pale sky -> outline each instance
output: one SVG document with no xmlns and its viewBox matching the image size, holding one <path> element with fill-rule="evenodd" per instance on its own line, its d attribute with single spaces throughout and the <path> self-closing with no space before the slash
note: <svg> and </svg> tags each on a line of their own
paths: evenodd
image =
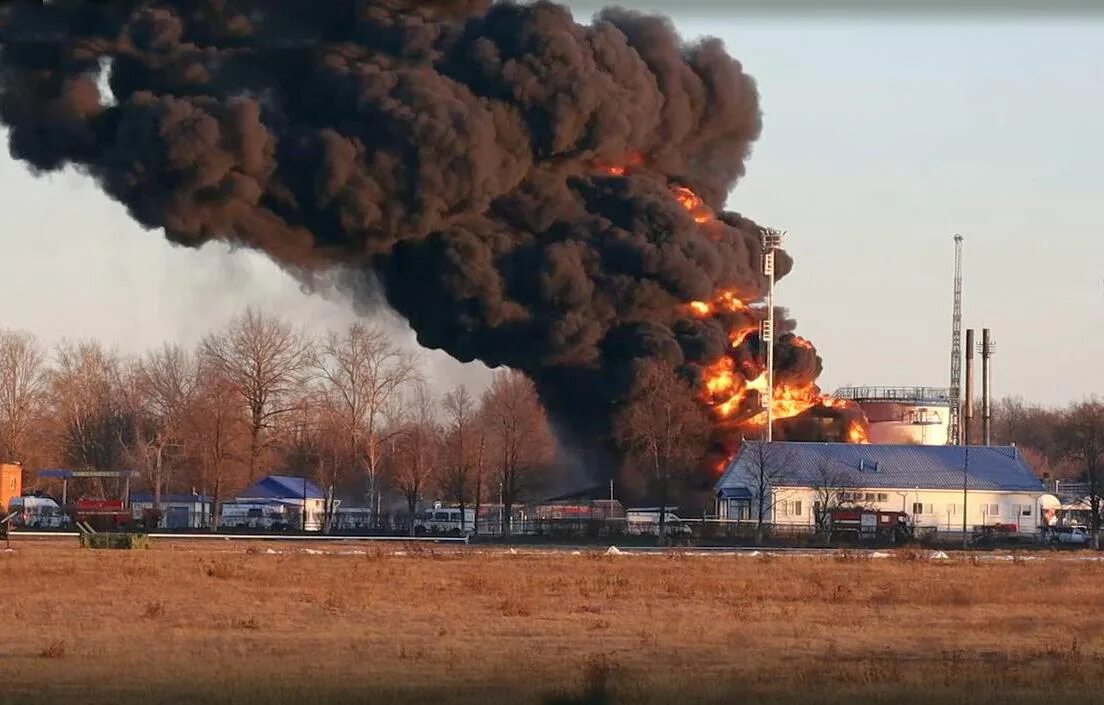
<svg viewBox="0 0 1104 705">
<path fill-rule="evenodd" d="M 845 384 L 944 385 L 948 384 L 953 233 L 965 235 L 965 326 L 990 327 L 997 343 L 993 369 L 994 396 L 1019 395 L 1051 405 L 1104 391 L 1104 208 L 1104 89 L 1104 17 L 850 17 L 747 16 L 703 10 L 679 13 L 684 4 L 668 3 L 683 36 L 719 35 L 759 83 L 765 131 L 728 205 L 762 223 L 789 230 L 787 248 L 796 259 L 795 270 L 778 288 L 780 298 L 825 360 L 821 386 L 828 391 Z M 63 337 L 96 337 L 132 353 L 170 339 L 190 346 L 251 303 L 315 329 L 341 325 L 356 317 L 347 302 L 301 292 L 297 283 L 259 255 L 213 246 L 195 252 L 168 245 L 157 232 L 144 232 L 87 180 L 73 172 L 34 178 L 0 149 L 0 326 L 31 331 L 50 344 Z M 483 384 L 487 371 L 453 363 L 440 353 L 430 356 L 432 373 L 443 381 Z M 577 15 L 588 18 L 594 5 L 578 2 Z"/>
</svg>

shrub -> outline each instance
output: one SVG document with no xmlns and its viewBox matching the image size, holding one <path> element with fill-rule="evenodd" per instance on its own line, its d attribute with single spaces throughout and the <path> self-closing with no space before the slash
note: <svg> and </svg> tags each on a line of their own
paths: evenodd
<svg viewBox="0 0 1104 705">
<path fill-rule="evenodd" d="M 149 535 L 143 534 L 121 533 L 82 533 L 80 535 L 80 547 L 94 549 L 148 549 L 150 545 Z"/>
</svg>

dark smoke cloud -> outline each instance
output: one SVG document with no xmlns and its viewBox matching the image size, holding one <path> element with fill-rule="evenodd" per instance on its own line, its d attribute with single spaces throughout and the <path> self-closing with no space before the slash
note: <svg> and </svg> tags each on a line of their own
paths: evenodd
<svg viewBox="0 0 1104 705">
<path fill-rule="evenodd" d="M 422 346 L 443 349 L 456 358 L 518 368 L 531 376 L 561 427 L 582 439 L 603 437 L 611 409 L 626 391 L 631 359 L 650 355 L 681 366 L 713 361 L 726 349 L 722 322 L 689 319 L 678 305 L 728 288 L 751 300 L 761 296 L 759 226 L 737 214 L 720 212 L 761 129 L 756 84 L 716 38 L 684 44 L 666 19 L 610 8 L 585 26 L 556 4 L 327 0 L 177 0 L 10 2 L 0 7 L 0 119 L 10 127 L 10 152 L 40 173 L 72 165 L 89 174 L 141 224 L 189 247 L 220 239 L 262 250 L 304 279 L 337 263 L 379 280 L 389 305 L 410 321 Z M 670 194 L 675 184 L 692 187 L 720 219 L 701 227 Z M 780 346 L 784 374 L 810 379 L 820 371 L 815 352 Z M 640 154 L 644 163 L 624 176 L 610 176 L 595 165 L 623 163 Z M 101 95 L 97 82 L 108 70 L 111 96 Z"/>
</svg>

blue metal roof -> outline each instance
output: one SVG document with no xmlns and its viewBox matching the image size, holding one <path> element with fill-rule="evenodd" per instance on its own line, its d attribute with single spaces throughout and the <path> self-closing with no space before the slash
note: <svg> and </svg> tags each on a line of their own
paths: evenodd
<svg viewBox="0 0 1104 705">
<path fill-rule="evenodd" d="M 969 489 L 982 490 L 1043 492 L 1045 488 L 1024 462 L 1015 447 L 971 446 L 940 446 L 782 442 L 768 443 L 749 440 L 729 465 L 715 486 L 718 493 L 747 485 L 745 478 L 758 477 L 760 462 L 771 470 L 771 485 L 785 487 L 817 487 L 825 484 L 824 477 L 830 477 L 832 484 L 843 487 L 901 489 L 963 489 L 967 453 L 966 485 Z"/>
<path fill-rule="evenodd" d="M 304 495 L 309 499 L 324 499 L 325 497 L 320 488 L 313 482 L 302 477 L 275 475 L 269 475 L 262 478 L 238 494 L 238 498 L 255 499 L 259 498 L 272 499 L 303 499 Z"/>
</svg>

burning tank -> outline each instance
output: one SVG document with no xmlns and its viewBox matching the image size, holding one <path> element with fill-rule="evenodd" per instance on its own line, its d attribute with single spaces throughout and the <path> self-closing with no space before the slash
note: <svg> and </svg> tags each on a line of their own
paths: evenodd
<svg viewBox="0 0 1104 705">
<path fill-rule="evenodd" d="M 861 408 L 868 420 L 868 435 L 871 443 L 880 444 L 946 445 L 948 438 L 948 425 L 950 409 L 950 391 L 946 388 L 924 387 L 863 387 L 843 387 L 834 394 L 835 398 L 853 402 Z"/>
</svg>

